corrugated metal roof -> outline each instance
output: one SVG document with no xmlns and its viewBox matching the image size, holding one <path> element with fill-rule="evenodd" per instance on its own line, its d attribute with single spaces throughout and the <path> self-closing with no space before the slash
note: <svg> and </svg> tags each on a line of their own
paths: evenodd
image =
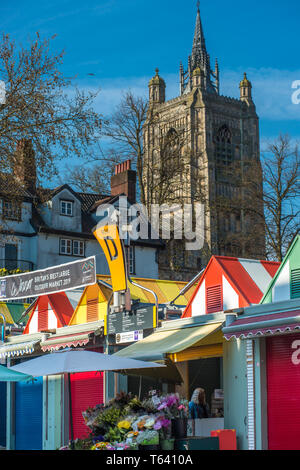
<svg viewBox="0 0 300 470">
<path fill-rule="evenodd" d="M 256 260 L 251 260 L 238 258 L 220 257 L 215 257 L 219 263 L 230 277 L 240 292 L 243 293 L 244 297 L 248 300 L 249 304 L 254 303 L 259 303 L 264 293 L 272 279 L 276 273 L 281 263 Z M 270 272 L 274 273 L 271 276 Z M 266 268 L 268 265 L 268 271 Z"/>
<path fill-rule="evenodd" d="M 186 285 L 186 282 L 162 280 L 141 278 L 133 277 L 133 281 L 149 289 L 154 291 L 158 297 L 158 302 L 161 304 L 165 304 L 173 300 Z M 141 302 L 146 303 L 153 303 L 153 296 L 149 293 L 145 291 L 138 287 L 129 284 L 130 291 L 133 299 L 140 299 Z M 176 300 L 175 305 L 180 306 L 185 306 L 191 298 L 196 288 L 196 285 L 194 285 L 182 296 L 181 296 Z M 97 275 L 97 279 L 101 279 L 111 285 L 111 280 L 110 276 L 101 275 Z"/>
<path fill-rule="evenodd" d="M 30 310 L 30 316 L 25 328 L 24 334 L 28 334 L 32 329 L 32 333 L 41 329 L 45 330 L 48 329 L 49 315 L 49 311 L 53 311 L 56 318 L 58 326 L 67 326 L 74 312 L 74 308 L 65 292 L 61 292 L 53 294 L 39 296 L 34 304 Z M 37 320 L 34 324 L 34 328 L 31 327 L 31 323 L 37 315 Z M 43 327 L 38 327 L 43 324 Z"/>
<path fill-rule="evenodd" d="M 272 293 L 273 289 L 278 281 L 281 274 L 285 268 L 290 259 L 294 256 L 293 253 L 295 253 L 297 257 L 297 250 L 299 254 L 300 236 L 300 234 L 297 234 L 294 239 L 285 257 L 276 273 L 276 274 L 271 281 L 269 287 L 268 285 L 268 289 L 264 292 L 264 295 L 260 303 L 263 304 L 267 303 L 271 300 L 275 301 L 274 300 L 273 295 Z M 300 267 L 300 260 L 299 263 L 298 267 Z M 299 256 L 298 254 L 298 258 L 299 260 Z"/>
<path fill-rule="evenodd" d="M 278 270 L 280 263 L 274 262 L 238 258 L 221 256 L 213 256 L 203 274 L 183 314 L 183 319 L 192 315 L 192 304 L 198 293 L 202 284 L 208 275 L 210 278 L 219 277 L 220 267 L 225 277 L 231 282 L 235 289 L 243 298 L 245 304 L 250 305 L 259 303 L 264 293 Z M 204 290 L 202 295 L 207 295 Z"/>
<path fill-rule="evenodd" d="M 6 320 L 7 324 L 13 325 L 14 323 L 18 323 L 23 313 L 29 306 L 29 304 L 25 303 L 0 302 L 0 311 L 4 316 Z M 25 323 L 28 321 L 28 315 L 22 319 L 22 323 L 26 324 Z"/>
</svg>

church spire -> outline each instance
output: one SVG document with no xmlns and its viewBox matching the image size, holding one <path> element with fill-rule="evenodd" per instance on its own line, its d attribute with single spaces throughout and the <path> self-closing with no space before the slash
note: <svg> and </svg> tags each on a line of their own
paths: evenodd
<svg viewBox="0 0 300 470">
<path fill-rule="evenodd" d="M 202 85 L 204 90 L 211 93 L 218 93 L 219 83 L 214 83 L 214 79 L 218 80 L 210 65 L 210 57 L 207 52 L 203 27 L 202 24 L 200 10 L 200 3 L 199 0 L 197 2 L 197 13 L 195 30 L 194 35 L 192 53 L 189 57 L 188 62 L 188 70 L 185 74 L 181 69 L 180 72 L 181 94 L 191 91 L 193 88 L 193 83 L 192 76 L 195 69 L 200 69 L 203 77 Z"/>
<path fill-rule="evenodd" d="M 205 39 L 202 25 L 200 11 L 200 3 L 198 0 L 197 5 L 197 14 L 195 31 L 193 45 L 192 57 L 195 58 L 199 55 L 207 55 L 206 47 L 205 43 Z"/>
</svg>

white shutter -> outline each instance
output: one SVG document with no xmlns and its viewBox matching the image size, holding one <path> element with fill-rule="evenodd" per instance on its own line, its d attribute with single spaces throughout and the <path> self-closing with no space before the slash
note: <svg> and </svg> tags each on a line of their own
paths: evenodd
<svg viewBox="0 0 300 470">
<path fill-rule="evenodd" d="M 254 342 L 248 339 L 246 347 L 247 374 L 247 397 L 248 419 L 248 450 L 255 450 L 256 446 L 255 437 L 255 389 L 254 366 Z"/>
</svg>

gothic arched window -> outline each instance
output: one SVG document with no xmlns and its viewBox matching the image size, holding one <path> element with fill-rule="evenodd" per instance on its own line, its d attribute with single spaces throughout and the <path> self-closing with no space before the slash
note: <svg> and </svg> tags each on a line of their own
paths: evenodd
<svg viewBox="0 0 300 470">
<path fill-rule="evenodd" d="M 227 126 L 223 124 L 223 126 L 219 128 L 216 132 L 214 137 L 215 149 L 215 155 L 217 171 L 217 176 L 221 177 L 226 173 L 226 169 L 232 164 L 233 160 L 233 153 L 232 136 L 231 132 Z"/>
<path fill-rule="evenodd" d="M 180 142 L 179 137 L 177 131 L 172 127 L 167 133 L 167 134 L 163 140 L 162 157 L 162 164 L 170 167 L 177 166 L 180 160 Z"/>
<path fill-rule="evenodd" d="M 179 139 L 177 131 L 173 128 L 171 128 L 168 132 L 165 139 L 165 145 L 169 147 L 170 151 L 176 152 L 179 146 Z"/>
</svg>

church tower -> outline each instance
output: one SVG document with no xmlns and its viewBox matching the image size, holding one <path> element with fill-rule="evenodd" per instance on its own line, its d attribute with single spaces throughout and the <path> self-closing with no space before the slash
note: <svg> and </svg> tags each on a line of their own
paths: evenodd
<svg viewBox="0 0 300 470">
<path fill-rule="evenodd" d="M 164 81 L 159 75 L 159 71 L 160 70 L 156 69 L 156 75 L 150 80 L 149 85 L 149 101 L 150 105 L 156 104 L 160 104 L 165 102 L 165 92 L 166 86 Z"/>
<path fill-rule="evenodd" d="M 198 1 L 195 31 L 191 54 L 188 58 L 186 68 L 180 63 L 180 93 L 177 98 L 166 100 L 166 84 L 157 71 L 149 83 L 149 111 L 144 127 L 144 168 L 143 175 L 146 203 L 150 214 L 152 204 L 193 204 L 200 203 L 204 205 L 204 244 L 202 250 L 190 251 L 185 250 L 185 241 L 175 240 L 168 241 L 166 250 L 159 255 L 160 277 L 178 280 L 189 280 L 206 265 L 212 254 L 253 258 L 257 259 L 265 257 L 265 242 L 263 228 L 256 226 L 256 233 L 249 235 L 256 222 L 245 209 L 246 192 L 242 187 L 241 182 L 252 164 L 260 168 L 259 122 L 252 96 L 252 85 L 245 74 L 239 85 L 240 91 L 240 100 L 220 95 L 220 73 L 217 59 L 213 70 L 207 49 Z M 259 173 L 256 184 L 262 185 Z"/>
</svg>

